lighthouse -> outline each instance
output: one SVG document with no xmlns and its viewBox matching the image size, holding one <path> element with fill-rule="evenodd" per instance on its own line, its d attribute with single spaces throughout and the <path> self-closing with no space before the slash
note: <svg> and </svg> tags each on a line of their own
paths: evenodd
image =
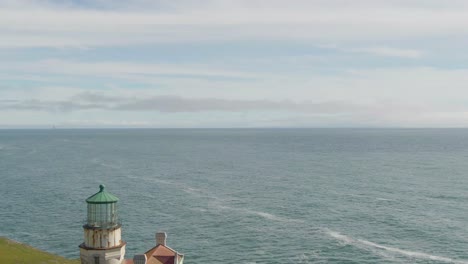
<svg viewBox="0 0 468 264">
<path fill-rule="evenodd" d="M 126 242 L 121 239 L 121 226 L 117 212 L 117 206 L 118 198 L 106 191 L 105 186 L 100 184 L 100 191 L 86 199 L 87 207 L 87 217 L 85 225 L 83 225 L 84 233 L 84 241 L 80 246 L 80 258 L 82 264 L 120 264 L 124 263 L 124 259 Z"/>
</svg>

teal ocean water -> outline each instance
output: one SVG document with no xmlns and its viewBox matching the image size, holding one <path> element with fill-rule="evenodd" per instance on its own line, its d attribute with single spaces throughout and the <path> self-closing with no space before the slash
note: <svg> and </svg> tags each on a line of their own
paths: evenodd
<svg viewBox="0 0 468 264">
<path fill-rule="evenodd" d="M 154 245 L 154 232 L 168 231 L 168 245 L 187 255 L 185 263 L 444 263 L 468 263 L 468 130 L 458 129 L 195 129 L 127 130 L 58 130 L 0 130 L 0 234 L 70 258 L 78 258 L 86 207 L 84 200 L 97 191 L 100 183 L 107 185 L 107 190 L 120 198 L 120 216 L 123 221 L 123 237 L 127 242 L 127 257 L 142 253 Z"/>
</svg>

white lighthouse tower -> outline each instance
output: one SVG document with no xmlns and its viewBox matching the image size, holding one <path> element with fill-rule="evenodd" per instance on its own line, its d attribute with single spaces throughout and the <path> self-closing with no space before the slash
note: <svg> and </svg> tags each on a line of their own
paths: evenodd
<svg viewBox="0 0 468 264">
<path fill-rule="evenodd" d="M 117 206 L 118 198 L 106 191 L 104 185 L 100 185 L 100 191 L 87 199 L 87 219 L 86 223 L 83 227 L 84 231 L 84 242 L 80 246 L 80 258 L 82 264 L 119 264 L 124 263 L 125 247 L 126 243 L 121 238 L 121 225 L 118 219 L 117 210 Z"/>
</svg>

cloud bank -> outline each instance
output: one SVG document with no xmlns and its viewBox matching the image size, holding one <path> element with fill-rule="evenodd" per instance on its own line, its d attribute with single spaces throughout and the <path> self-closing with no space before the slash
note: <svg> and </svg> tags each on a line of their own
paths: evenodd
<svg viewBox="0 0 468 264">
<path fill-rule="evenodd" d="M 364 111 L 369 108 L 344 102 L 324 102 L 320 103 L 306 102 L 302 102 L 298 103 L 287 100 L 282 101 L 260 100 L 234 100 L 211 98 L 185 98 L 177 96 L 155 96 L 148 98 L 133 98 L 103 95 L 96 93 L 85 92 L 73 96 L 67 100 L 54 101 L 40 100 L 0 100 L 0 109 L 12 111 L 18 110 L 23 111 L 28 110 L 52 112 L 61 112 L 91 110 L 122 111 L 154 111 L 170 113 L 187 112 L 203 112 L 210 111 L 233 112 L 266 111 L 284 111 L 304 113 L 316 113 L 341 114 L 351 112 Z"/>
<path fill-rule="evenodd" d="M 197 99 L 174 96 L 156 96 L 148 98 L 132 98 L 85 92 L 71 97 L 67 100 L 56 101 L 48 100 L 0 100 L 0 110 L 4 113 L 13 113 L 18 116 L 24 116 L 17 114 L 23 112 L 27 115 L 33 115 L 40 118 L 44 115 L 61 115 L 66 114 L 67 118 L 52 122 L 60 127 L 338 127 L 464 127 L 468 125 L 468 107 L 441 108 L 425 105 L 402 104 L 394 102 L 378 102 L 370 104 L 358 104 L 337 101 L 323 102 L 305 102 L 258 100 L 231 100 L 212 98 L 205 98 Z M 98 114 L 103 111 L 115 116 L 120 116 L 129 118 L 107 119 Z M 17 124 L 13 123 L 3 123 L 1 126 L 21 127 L 21 123 Z M 137 118 L 144 113 L 154 118 Z M 217 113 L 203 117 L 199 116 L 200 113 Z M 197 117 L 199 118 L 187 118 L 187 116 Z M 180 115 L 186 116 L 180 120 Z M 139 113 L 135 117 L 132 113 Z"/>
</svg>

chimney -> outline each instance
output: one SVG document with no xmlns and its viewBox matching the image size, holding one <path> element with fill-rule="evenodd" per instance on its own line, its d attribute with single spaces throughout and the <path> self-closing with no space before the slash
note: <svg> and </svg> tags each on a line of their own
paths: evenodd
<svg viewBox="0 0 468 264">
<path fill-rule="evenodd" d="M 164 245 L 164 246 L 166 245 L 166 241 L 167 235 L 165 232 L 159 232 L 157 233 L 156 234 L 156 245 Z"/>
<path fill-rule="evenodd" d="M 135 255 L 133 259 L 133 263 L 136 264 L 146 264 L 147 260 L 147 259 L 146 255 L 142 254 L 137 254 L 139 255 Z"/>
</svg>

